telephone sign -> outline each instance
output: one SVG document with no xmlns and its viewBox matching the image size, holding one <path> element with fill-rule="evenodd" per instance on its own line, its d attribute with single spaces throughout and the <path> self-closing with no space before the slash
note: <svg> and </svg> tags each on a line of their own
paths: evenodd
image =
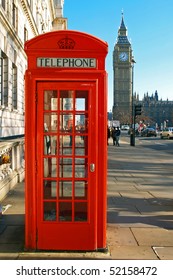
<svg viewBox="0 0 173 280">
<path fill-rule="evenodd" d="M 96 59 L 92 58 L 37 58 L 37 66 L 40 67 L 64 67 L 71 68 L 96 68 Z"/>
</svg>

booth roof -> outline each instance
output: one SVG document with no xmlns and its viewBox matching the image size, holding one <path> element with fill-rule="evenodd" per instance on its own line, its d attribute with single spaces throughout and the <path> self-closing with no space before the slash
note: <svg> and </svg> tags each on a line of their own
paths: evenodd
<svg viewBox="0 0 173 280">
<path fill-rule="evenodd" d="M 108 46 L 107 42 L 104 41 L 99 38 L 94 36 L 87 33 L 77 31 L 69 30 L 59 30 L 57 31 L 53 31 L 39 35 L 29 40 L 25 43 L 25 48 L 26 54 L 28 50 L 40 49 L 38 50 L 45 49 L 49 50 L 51 49 L 55 49 L 59 50 L 61 49 L 66 51 L 77 50 L 94 50 L 98 52 L 102 52 L 107 53 L 108 51 Z"/>
</svg>

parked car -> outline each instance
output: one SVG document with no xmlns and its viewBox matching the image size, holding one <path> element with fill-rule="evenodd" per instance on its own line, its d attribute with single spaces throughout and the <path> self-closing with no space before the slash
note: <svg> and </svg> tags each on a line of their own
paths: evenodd
<svg viewBox="0 0 173 280">
<path fill-rule="evenodd" d="M 130 126 L 128 125 L 122 125 L 121 128 L 121 130 L 129 130 L 130 128 Z"/>
<path fill-rule="evenodd" d="M 157 135 L 157 133 L 155 129 L 153 128 L 147 128 L 141 131 L 141 136 L 148 137 L 152 136 L 156 137 Z"/>
<path fill-rule="evenodd" d="M 166 138 L 171 139 L 169 138 L 173 138 L 173 127 L 168 127 L 166 128 L 160 132 L 160 137 L 161 139 Z"/>
</svg>

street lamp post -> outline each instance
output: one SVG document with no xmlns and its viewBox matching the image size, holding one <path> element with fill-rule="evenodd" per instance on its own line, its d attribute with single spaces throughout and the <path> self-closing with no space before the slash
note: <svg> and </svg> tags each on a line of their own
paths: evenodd
<svg viewBox="0 0 173 280">
<path fill-rule="evenodd" d="M 135 146 L 135 119 L 134 104 L 134 88 L 133 90 L 134 86 L 134 63 L 136 63 L 133 57 L 132 58 L 131 62 L 132 72 L 132 83 L 131 81 L 132 89 L 132 110 L 131 127 L 130 140 L 130 144 L 131 146 Z"/>
</svg>

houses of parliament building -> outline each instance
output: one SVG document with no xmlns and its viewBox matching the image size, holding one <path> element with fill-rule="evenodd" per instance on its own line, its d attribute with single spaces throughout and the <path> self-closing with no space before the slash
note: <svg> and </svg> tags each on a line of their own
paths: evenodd
<svg viewBox="0 0 173 280">
<path fill-rule="evenodd" d="M 116 43 L 114 47 L 113 56 L 113 105 L 112 116 L 113 120 L 119 120 L 121 124 L 132 124 L 132 108 L 134 108 L 134 105 L 142 104 L 142 113 L 139 117 L 138 115 L 136 120 L 137 122 L 142 121 L 147 125 L 157 125 L 162 128 L 164 126 L 173 126 L 173 101 L 159 99 L 159 94 L 156 89 L 155 94 L 149 95 L 148 92 L 144 94 L 142 100 L 139 100 L 139 95 L 135 94 L 133 90 L 133 69 L 135 61 L 134 61 L 131 44 L 128 39 L 126 26 L 124 22 L 124 18 L 122 13 L 121 23 L 118 31 L 118 35 Z"/>
</svg>

